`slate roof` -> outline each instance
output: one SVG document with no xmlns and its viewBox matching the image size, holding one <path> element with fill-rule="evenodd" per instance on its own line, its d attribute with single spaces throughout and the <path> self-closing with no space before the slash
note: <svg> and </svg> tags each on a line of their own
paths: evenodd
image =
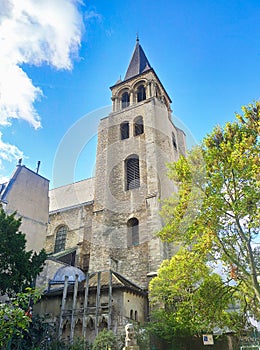
<svg viewBox="0 0 260 350">
<path fill-rule="evenodd" d="M 49 209 L 51 213 L 55 213 L 54 212 L 76 207 L 80 205 L 85 204 L 94 200 L 94 183 L 95 178 L 90 178 L 85 180 L 84 180 L 53 189 L 49 191 L 50 205 Z"/>
<path fill-rule="evenodd" d="M 124 276 L 112 270 L 104 270 L 106 271 L 100 271 L 100 284 L 101 288 L 105 288 L 109 286 L 110 272 L 111 271 L 112 273 L 112 285 L 113 287 L 130 289 L 140 293 L 145 291 L 140 287 L 134 283 L 125 278 Z M 90 273 L 89 282 L 89 287 L 97 287 L 98 279 L 98 273 L 96 272 L 91 274 Z"/>
<path fill-rule="evenodd" d="M 139 74 L 140 74 L 149 69 L 151 69 L 151 66 L 140 44 L 139 45 L 139 40 L 137 37 L 136 44 L 132 57 L 125 76 L 124 80 L 127 80 Z"/>
<path fill-rule="evenodd" d="M 101 290 L 106 290 L 109 286 L 110 275 L 110 271 L 112 272 L 112 289 L 121 289 L 130 291 L 136 293 L 140 295 L 147 295 L 147 291 L 130 281 L 120 274 L 112 270 L 105 270 L 106 271 L 100 271 L 100 284 Z M 98 272 L 94 272 L 89 274 L 89 287 L 90 291 L 96 291 L 98 282 Z M 46 290 L 44 294 L 47 295 L 54 295 L 62 293 L 63 287 L 56 287 L 58 288 L 50 289 Z M 86 281 L 82 273 L 82 277 L 79 281 L 79 290 L 84 290 Z M 68 281 L 70 285 L 68 288 L 68 292 L 72 292 L 74 287 L 70 284 L 74 283 L 73 277 Z M 57 276 L 62 271 L 66 270 L 65 268 L 61 268 L 56 272 Z M 54 279 L 51 281 L 51 284 L 55 284 Z M 60 284 L 63 284 L 64 279 L 63 279 Z M 69 276 L 69 273 L 65 274 Z"/>
<path fill-rule="evenodd" d="M 114 85 L 110 87 L 111 91 L 115 86 L 123 85 L 127 81 L 141 74 L 149 71 L 153 72 L 153 73 L 160 84 L 165 93 L 165 94 L 168 98 L 170 103 L 172 102 L 171 99 L 168 94 L 164 87 L 159 78 L 150 64 L 139 42 L 139 40 L 137 37 L 135 48 L 128 67 L 124 80 L 119 79 Z"/>
</svg>

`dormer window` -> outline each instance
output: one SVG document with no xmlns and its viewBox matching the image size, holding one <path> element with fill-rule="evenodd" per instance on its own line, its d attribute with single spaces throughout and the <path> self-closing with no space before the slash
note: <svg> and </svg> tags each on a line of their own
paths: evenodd
<svg viewBox="0 0 260 350">
<path fill-rule="evenodd" d="M 124 92 L 122 95 L 121 100 L 121 104 L 122 108 L 125 108 L 129 106 L 130 101 L 129 94 L 128 92 Z"/>
<path fill-rule="evenodd" d="M 146 91 L 144 85 L 140 85 L 137 90 L 137 102 L 140 102 L 146 99 Z"/>
</svg>

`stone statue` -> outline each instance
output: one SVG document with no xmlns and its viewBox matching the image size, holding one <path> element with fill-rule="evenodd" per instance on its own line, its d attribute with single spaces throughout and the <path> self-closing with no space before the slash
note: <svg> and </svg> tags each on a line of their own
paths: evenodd
<svg viewBox="0 0 260 350">
<path fill-rule="evenodd" d="M 139 350 L 139 346 L 137 346 L 137 342 L 136 341 L 134 332 L 134 328 L 133 324 L 127 324 L 125 327 L 126 336 L 125 337 L 125 345 L 124 350 Z"/>
</svg>

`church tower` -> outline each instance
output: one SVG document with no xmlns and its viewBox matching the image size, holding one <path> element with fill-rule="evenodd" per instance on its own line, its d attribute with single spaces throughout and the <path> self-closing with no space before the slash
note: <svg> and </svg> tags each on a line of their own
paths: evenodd
<svg viewBox="0 0 260 350">
<path fill-rule="evenodd" d="M 130 280 L 143 287 L 147 287 L 147 274 L 156 271 L 163 260 L 172 254 L 172 250 L 158 239 L 155 234 L 161 229 L 163 223 L 159 214 L 161 207 L 161 200 L 169 196 L 174 189 L 172 182 L 167 177 L 166 163 L 176 161 L 180 154 L 185 154 L 185 134 L 173 124 L 171 117 L 171 100 L 154 70 L 151 66 L 137 38 L 135 48 L 124 79 L 118 81 L 111 88 L 113 109 L 111 113 L 100 121 L 98 136 L 92 233 L 89 272 L 111 268 L 120 273 Z"/>
</svg>

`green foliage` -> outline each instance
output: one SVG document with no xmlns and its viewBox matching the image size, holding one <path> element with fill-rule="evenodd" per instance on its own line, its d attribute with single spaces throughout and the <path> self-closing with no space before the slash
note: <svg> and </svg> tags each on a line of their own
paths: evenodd
<svg viewBox="0 0 260 350">
<path fill-rule="evenodd" d="M 259 133 L 260 129 L 260 102 L 242 108 L 244 115 L 237 115 L 238 122 L 226 124 L 224 128 L 217 127 L 203 141 L 202 145 L 194 148 L 186 157 L 182 157 L 175 163 L 169 165 L 169 176 L 178 187 L 178 192 L 164 202 L 162 213 L 166 225 L 159 234 L 162 241 L 173 242 L 181 247 L 176 255 L 162 264 L 157 276 L 150 284 L 150 298 L 154 304 L 151 322 L 149 326 L 151 332 L 171 343 L 178 339 L 211 331 L 216 327 L 222 329 L 229 329 L 239 334 L 244 328 L 247 322 L 246 313 L 248 311 L 257 317 L 260 313 L 260 292 L 259 279 L 260 255 L 256 243 L 259 239 L 260 171 L 259 173 L 260 157 Z M 219 262 L 227 279 L 223 280 L 213 272 L 213 268 L 219 266 Z M 235 305 L 240 308 L 235 312 L 230 312 Z"/>
<path fill-rule="evenodd" d="M 146 324 L 140 324 L 136 322 L 133 322 L 134 330 L 134 336 L 136 340 L 138 346 L 143 350 L 150 350 L 150 335 L 149 330 Z M 121 334 L 119 342 L 119 348 L 122 349 L 124 348 L 125 344 L 125 332 L 122 334 Z"/>
<path fill-rule="evenodd" d="M 220 328 L 228 327 L 234 331 L 236 327 L 232 312 L 227 312 L 229 305 L 235 297 L 235 292 L 234 288 L 224 284 L 221 278 L 218 274 L 212 273 L 211 268 L 206 264 L 204 256 L 181 247 L 178 253 L 169 260 L 165 260 L 159 269 L 158 274 L 150 283 L 150 299 L 154 310 L 149 328 L 154 333 L 158 336 L 168 341 L 172 341 L 177 337 L 186 337 L 212 331 L 215 327 Z"/>
<path fill-rule="evenodd" d="M 7 215 L 1 208 L 0 215 L 0 287 L 1 294 L 6 294 L 13 295 L 18 292 L 25 290 L 25 288 L 31 285 L 37 276 L 42 270 L 44 262 L 47 256 L 44 250 L 40 251 L 38 254 L 31 251 L 26 251 L 26 243 L 25 234 L 18 231 L 21 224 L 21 219 L 16 219 L 15 214 Z"/>
<path fill-rule="evenodd" d="M 138 345 L 140 349 L 145 350 L 150 350 L 150 336 L 147 327 L 145 327 L 138 325 L 134 325 L 135 333 L 135 337 Z"/>
<path fill-rule="evenodd" d="M 18 339 L 22 339 L 27 331 L 28 331 L 31 320 L 30 316 L 26 312 L 28 309 L 30 302 L 35 302 L 39 297 L 39 292 L 31 289 L 27 289 L 26 293 L 19 293 L 15 299 L 7 303 L 0 304 L 0 346 L 5 349 L 11 348 L 12 339 L 16 337 Z"/>
<path fill-rule="evenodd" d="M 93 343 L 93 345 L 92 350 L 114 350 L 118 349 L 118 347 L 117 340 L 115 335 L 112 331 L 108 331 L 104 329 L 99 333 Z"/>
<path fill-rule="evenodd" d="M 169 176 L 177 184 L 179 192 L 165 202 L 162 212 L 166 225 L 158 235 L 165 241 L 178 243 L 188 250 L 212 262 L 216 260 L 221 261 L 227 277 L 233 280 L 234 287 L 241 296 L 241 305 L 247 309 L 257 317 L 260 313 L 260 299 L 259 270 L 259 250 L 255 248 L 255 242 L 259 242 L 260 196 L 260 143 L 260 101 L 242 108 L 242 114 L 236 114 L 238 122 L 228 123 L 222 128 L 217 126 L 210 135 L 205 137 L 201 146 L 195 148 L 185 157 L 180 157 L 179 162 L 169 165 Z"/>
<path fill-rule="evenodd" d="M 51 325 L 42 318 L 33 316 L 28 328 L 26 330 L 22 330 L 18 333 L 14 333 L 12 337 L 9 340 L 8 345 L 0 346 L 0 350 L 4 350 L 8 349 L 13 350 L 85 350 L 90 349 L 88 342 L 83 340 L 83 338 L 76 338 L 72 344 L 61 339 L 57 339 L 57 335 L 55 331 L 55 327 Z"/>
<path fill-rule="evenodd" d="M 78 338 L 74 340 L 73 344 L 70 344 L 69 349 L 70 350 L 82 350 L 86 348 L 87 347 L 84 347 L 86 342 L 85 342 L 83 338 Z"/>
</svg>

